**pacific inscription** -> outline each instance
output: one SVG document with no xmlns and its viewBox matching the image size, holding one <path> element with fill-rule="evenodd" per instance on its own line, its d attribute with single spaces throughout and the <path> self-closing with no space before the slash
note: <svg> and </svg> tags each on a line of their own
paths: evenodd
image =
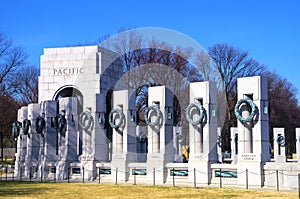
<svg viewBox="0 0 300 199">
<path fill-rule="evenodd" d="M 53 71 L 53 75 L 70 75 L 79 74 L 83 73 L 83 68 L 54 68 Z"/>
</svg>

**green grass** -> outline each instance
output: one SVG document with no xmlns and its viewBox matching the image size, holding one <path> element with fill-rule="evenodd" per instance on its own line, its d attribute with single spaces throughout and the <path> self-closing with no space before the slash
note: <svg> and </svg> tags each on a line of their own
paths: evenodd
<svg viewBox="0 0 300 199">
<path fill-rule="evenodd" d="M 81 183 L 48 183 L 5 181 L 0 181 L 0 198 L 20 198 L 24 199 L 31 198 L 65 198 L 69 199 L 74 198 L 78 199 L 79 198 L 273 198 L 298 198 L 297 193 L 266 191 L 245 190 L 233 189 L 197 188 L 177 187 L 155 186 L 125 185 L 94 184 L 88 183 L 83 184 Z"/>
</svg>

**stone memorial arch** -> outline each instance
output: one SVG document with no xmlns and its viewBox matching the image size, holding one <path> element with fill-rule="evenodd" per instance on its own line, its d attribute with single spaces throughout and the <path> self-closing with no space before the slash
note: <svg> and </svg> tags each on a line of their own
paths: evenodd
<svg viewBox="0 0 300 199">
<path fill-rule="evenodd" d="M 44 164 L 45 176 L 49 175 L 51 168 L 55 168 L 59 174 L 61 169 L 66 173 L 67 167 L 72 166 L 78 166 L 81 170 L 85 170 L 84 177 L 88 179 L 93 179 L 96 175 L 96 162 L 106 162 L 111 160 L 111 129 L 107 124 L 107 113 L 112 109 L 110 99 L 114 85 L 122 74 L 123 69 L 117 54 L 98 46 L 85 46 L 83 47 L 59 48 L 52 48 L 44 49 L 44 53 L 41 57 L 41 73 L 39 79 L 39 103 L 43 104 L 41 114 L 46 113 L 46 122 L 45 133 L 46 144 L 44 147 L 45 151 Z M 66 121 L 65 128 L 67 137 L 57 131 L 54 126 L 53 121 L 60 113 Z M 66 146 L 72 144 L 72 155 L 70 156 Z M 67 178 L 65 173 L 62 177 L 57 174 L 57 178 Z M 65 158 L 69 159 L 67 165 L 64 164 Z M 57 135 L 55 136 L 49 132 L 56 131 Z"/>
</svg>

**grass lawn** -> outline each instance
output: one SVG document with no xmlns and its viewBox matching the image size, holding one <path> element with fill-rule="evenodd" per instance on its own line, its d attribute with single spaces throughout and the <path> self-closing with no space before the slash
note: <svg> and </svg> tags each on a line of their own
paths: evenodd
<svg viewBox="0 0 300 199">
<path fill-rule="evenodd" d="M 190 188 L 176 187 L 154 186 L 126 185 L 118 185 L 82 183 L 48 183 L 5 181 L 0 181 L 0 198 L 20 198 L 24 199 L 31 198 L 84 198 L 273 198 L 298 198 L 298 193 L 293 193 L 285 192 L 265 191 L 244 190 L 234 189 Z"/>
</svg>

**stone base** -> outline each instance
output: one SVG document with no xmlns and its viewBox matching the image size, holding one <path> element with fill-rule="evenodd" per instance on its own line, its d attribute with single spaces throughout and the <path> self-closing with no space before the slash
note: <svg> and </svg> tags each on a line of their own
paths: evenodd
<svg viewBox="0 0 300 199">
<path fill-rule="evenodd" d="M 192 153 L 194 154 L 190 154 L 189 158 L 189 162 L 208 162 L 209 160 L 208 154 L 206 153 Z"/>
<path fill-rule="evenodd" d="M 274 157 L 276 163 L 277 162 L 282 163 L 286 162 L 286 156 L 284 155 L 277 155 Z"/>
<path fill-rule="evenodd" d="M 116 180 L 121 182 L 125 182 L 128 181 L 128 176 L 129 176 L 127 164 L 127 155 L 125 154 L 112 154 L 111 169 L 111 176 L 112 180 Z"/>
<path fill-rule="evenodd" d="M 31 170 L 31 166 L 32 166 L 30 162 L 29 161 L 25 161 L 25 167 L 24 176 L 27 178 L 31 177 L 30 176 Z"/>
<path fill-rule="evenodd" d="M 168 173 L 166 165 L 166 161 L 165 163 L 164 158 L 165 155 L 161 153 L 154 153 L 152 154 L 148 154 L 147 159 L 147 164 L 146 162 L 147 168 L 147 181 L 151 183 L 154 183 L 161 184 L 165 183 L 167 179 Z"/>
<path fill-rule="evenodd" d="M 24 166 L 25 162 L 23 161 L 18 161 L 18 158 L 15 162 L 15 166 L 14 175 L 15 178 L 20 178 L 21 174 L 22 171 L 22 175 L 24 175 L 24 170 L 21 171 L 22 167 Z"/>
<path fill-rule="evenodd" d="M 264 173 L 263 168 L 263 163 L 261 162 L 241 161 L 239 161 L 237 165 L 238 181 L 238 185 L 241 186 L 245 186 L 247 182 L 249 186 L 261 187 L 264 185 L 264 181 L 263 174 Z"/>
<path fill-rule="evenodd" d="M 147 160 L 147 154 L 145 153 L 139 153 L 137 154 L 138 162 L 146 162 Z"/>
<path fill-rule="evenodd" d="M 232 160 L 232 164 L 237 164 L 238 160 L 238 156 L 237 155 L 233 155 Z"/>
<path fill-rule="evenodd" d="M 207 185 L 211 183 L 212 174 L 211 171 L 211 163 L 204 161 L 191 161 L 190 159 L 189 164 L 189 168 L 188 181 L 190 182 L 194 182 L 194 178 L 196 177 L 196 183 L 205 184 Z"/>
<path fill-rule="evenodd" d="M 177 155 L 176 153 L 175 158 L 175 162 L 178 163 L 182 163 L 183 162 L 183 158 L 182 155 Z"/>
<path fill-rule="evenodd" d="M 42 161 L 41 165 L 40 165 L 39 169 L 38 173 L 39 172 L 38 176 L 43 175 L 43 179 L 52 178 L 54 178 L 54 176 L 56 172 L 55 173 L 51 173 L 51 169 L 54 168 L 55 168 L 55 172 L 56 170 L 56 161 Z M 41 171 L 42 169 L 42 173 Z M 56 179 L 56 176 L 55 177 Z"/>
<path fill-rule="evenodd" d="M 117 180 L 121 182 L 127 182 L 130 175 L 130 169 L 127 165 L 131 162 L 137 162 L 137 155 L 135 154 L 112 154 L 111 169 L 111 174 L 112 180 L 115 180 L 117 174 Z"/>
<path fill-rule="evenodd" d="M 264 165 L 265 179 L 265 186 L 272 187 L 276 187 L 278 182 L 280 189 L 286 188 L 290 189 L 294 189 L 297 190 L 298 188 L 298 174 L 300 170 L 300 165 L 299 163 L 289 162 L 282 163 L 274 162 L 268 162 Z"/>
<path fill-rule="evenodd" d="M 38 173 L 37 171 L 39 167 L 39 165 L 37 161 L 26 161 L 23 163 L 24 167 L 23 165 L 22 175 L 26 178 L 36 178 L 38 177 Z"/>
<path fill-rule="evenodd" d="M 125 165 L 127 165 L 127 162 L 125 161 L 112 161 L 111 172 L 111 178 L 114 182 L 115 181 L 123 183 L 128 181 L 129 175 L 129 168 Z"/>
<path fill-rule="evenodd" d="M 69 174 L 68 175 L 69 169 L 68 170 L 70 163 L 67 161 L 63 159 L 59 161 L 58 161 L 56 165 L 56 179 L 59 181 L 67 179 Z"/>
<path fill-rule="evenodd" d="M 80 155 L 79 161 L 81 164 L 82 168 L 81 175 L 84 175 L 84 179 L 89 180 L 93 180 L 97 177 L 97 173 L 96 164 L 97 161 L 95 160 L 93 155 L 82 155 L 81 157 Z"/>
</svg>

